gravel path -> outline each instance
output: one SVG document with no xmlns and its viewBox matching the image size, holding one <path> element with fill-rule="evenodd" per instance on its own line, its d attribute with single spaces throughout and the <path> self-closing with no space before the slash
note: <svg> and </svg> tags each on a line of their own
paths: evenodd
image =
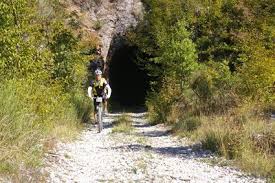
<svg viewBox="0 0 275 183">
<path fill-rule="evenodd" d="M 84 182 L 158 182 L 162 183 L 179 182 L 220 182 L 224 183 L 229 182 L 266 182 L 263 180 L 248 176 L 241 172 L 227 167 L 219 167 L 202 162 L 202 159 L 211 158 L 211 154 L 207 153 L 196 146 L 191 146 L 186 142 L 181 141 L 167 133 L 167 128 L 161 125 L 154 126 L 150 126 L 146 124 L 145 114 L 129 114 L 133 122 L 135 128 L 134 132 L 130 134 L 112 133 L 112 127 L 111 122 L 120 114 L 110 114 L 104 119 L 105 125 L 103 132 L 99 134 L 94 126 L 90 126 L 82 133 L 77 141 L 67 144 L 58 144 L 56 149 L 46 157 L 48 166 L 44 169 L 49 175 L 47 182 Z"/>
</svg>

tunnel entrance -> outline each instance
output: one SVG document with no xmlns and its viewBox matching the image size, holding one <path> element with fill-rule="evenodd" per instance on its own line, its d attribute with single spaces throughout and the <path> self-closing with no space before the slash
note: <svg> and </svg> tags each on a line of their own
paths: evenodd
<svg viewBox="0 0 275 183">
<path fill-rule="evenodd" d="M 148 91 L 149 85 L 149 79 L 148 75 L 141 65 L 136 62 L 137 58 L 136 57 L 137 48 L 128 45 L 124 43 L 117 47 L 113 52 L 111 59 L 109 63 L 109 81 L 112 88 L 111 106 L 111 110 L 114 111 L 118 110 L 129 111 L 146 110 L 145 107 L 146 92 Z"/>
</svg>

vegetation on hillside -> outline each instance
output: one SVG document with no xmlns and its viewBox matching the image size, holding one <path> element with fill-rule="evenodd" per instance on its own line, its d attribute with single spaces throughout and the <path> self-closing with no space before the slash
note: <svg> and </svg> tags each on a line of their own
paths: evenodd
<svg viewBox="0 0 275 183">
<path fill-rule="evenodd" d="M 237 1 L 231 0 L 206 1 L 202 0 L 144 0 L 146 16 L 136 30 L 128 33 L 128 38 L 131 44 L 139 48 L 138 61 L 145 64 L 149 74 L 153 79 L 151 83 L 152 91 L 148 96 L 147 103 L 152 123 L 166 123 L 174 125 L 173 131 L 184 136 L 192 137 L 196 141 L 200 141 L 204 147 L 235 161 L 240 167 L 257 175 L 274 176 L 275 168 L 275 123 L 270 121 L 270 112 L 275 110 L 274 100 L 275 64 L 274 46 L 275 34 L 275 14 L 274 3 L 270 0 Z"/>
<path fill-rule="evenodd" d="M 86 67 L 88 58 L 92 55 L 92 51 L 89 56 L 83 54 L 97 44 L 95 39 L 89 39 L 89 35 L 78 26 L 75 26 L 77 21 L 75 13 L 70 14 L 65 11 L 65 7 L 54 0 L 0 0 L 0 7 L 0 111 L 0 174 L 5 173 L 16 174 L 23 168 L 34 168 L 42 164 L 41 159 L 43 153 L 52 146 L 54 139 L 70 139 L 76 134 L 80 128 L 80 122 L 89 120 L 89 115 L 91 110 L 91 106 L 85 95 L 84 86 L 87 79 Z"/>
<path fill-rule="evenodd" d="M 151 78 L 152 92 L 148 95 L 147 104 L 152 123 L 166 123 L 174 126 L 173 131 L 179 135 L 191 137 L 195 141 L 200 141 L 203 147 L 235 161 L 238 166 L 257 175 L 275 177 L 275 123 L 269 121 L 270 112 L 275 110 L 274 98 L 275 66 L 274 44 L 275 36 L 275 12 L 273 0 L 219 0 L 215 1 L 197 0 L 144 0 L 146 16 L 136 30 L 127 34 L 130 43 L 138 49 L 137 55 L 139 62 L 146 65 L 146 69 Z M 86 61 L 92 57 L 97 40 L 95 36 L 83 29 L 79 20 L 79 15 L 75 12 L 70 13 L 66 12 L 67 5 L 55 0 L 0 0 L 0 145 L 0 173 L 18 173 L 22 168 L 34 168 L 40 165 L 43 153 L 52 146 L 53 138 L 72 138 L 80 127 L 80 122 L 89 120 L 90 105 L 85 98 L 85 85 L 87 78 Z M 131 125 L 126 117 L 122 117 L 114 131 L 131 131 Z M 97 21 L 93 28 L 100 29 L 101 25 Z"/>
</svg>

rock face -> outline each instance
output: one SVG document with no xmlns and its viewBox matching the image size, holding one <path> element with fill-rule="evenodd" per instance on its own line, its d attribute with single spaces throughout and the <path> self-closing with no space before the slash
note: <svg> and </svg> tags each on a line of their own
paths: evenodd
<svg viewBox="0 0 275 183">
<path fill-rule="evenodd" d="M 73 0 L 73 4 L 74 8 L 78 9 L 82 12 L 86 13 L 88 18 L 91 22 L 91 24 L 87 23 L 86 26 L 91 31 L 96 31 L 100 39 L 102 46 L 102 55 L 105 61 L 106 61 L 113 38 L 119 35 L 123 35 L 128 28 L 133 27 L 137 25 L 139 21 L 143 19 L 143 11 L 144 13 L 143 6 L 141 0 Z M 87 22 L 88 20 L 84 20 Z"/>
</svg>

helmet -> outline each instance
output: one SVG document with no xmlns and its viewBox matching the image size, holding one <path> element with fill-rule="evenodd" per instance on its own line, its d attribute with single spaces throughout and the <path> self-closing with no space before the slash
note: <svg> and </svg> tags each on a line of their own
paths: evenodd
<svg viewBox="0 0 275 183">
<path fill-rule="evenodd" d="M 96 75 L 102 75 L 102 71 L 99 69 L 98 68 L 95 72 Z"/>
</svg>

